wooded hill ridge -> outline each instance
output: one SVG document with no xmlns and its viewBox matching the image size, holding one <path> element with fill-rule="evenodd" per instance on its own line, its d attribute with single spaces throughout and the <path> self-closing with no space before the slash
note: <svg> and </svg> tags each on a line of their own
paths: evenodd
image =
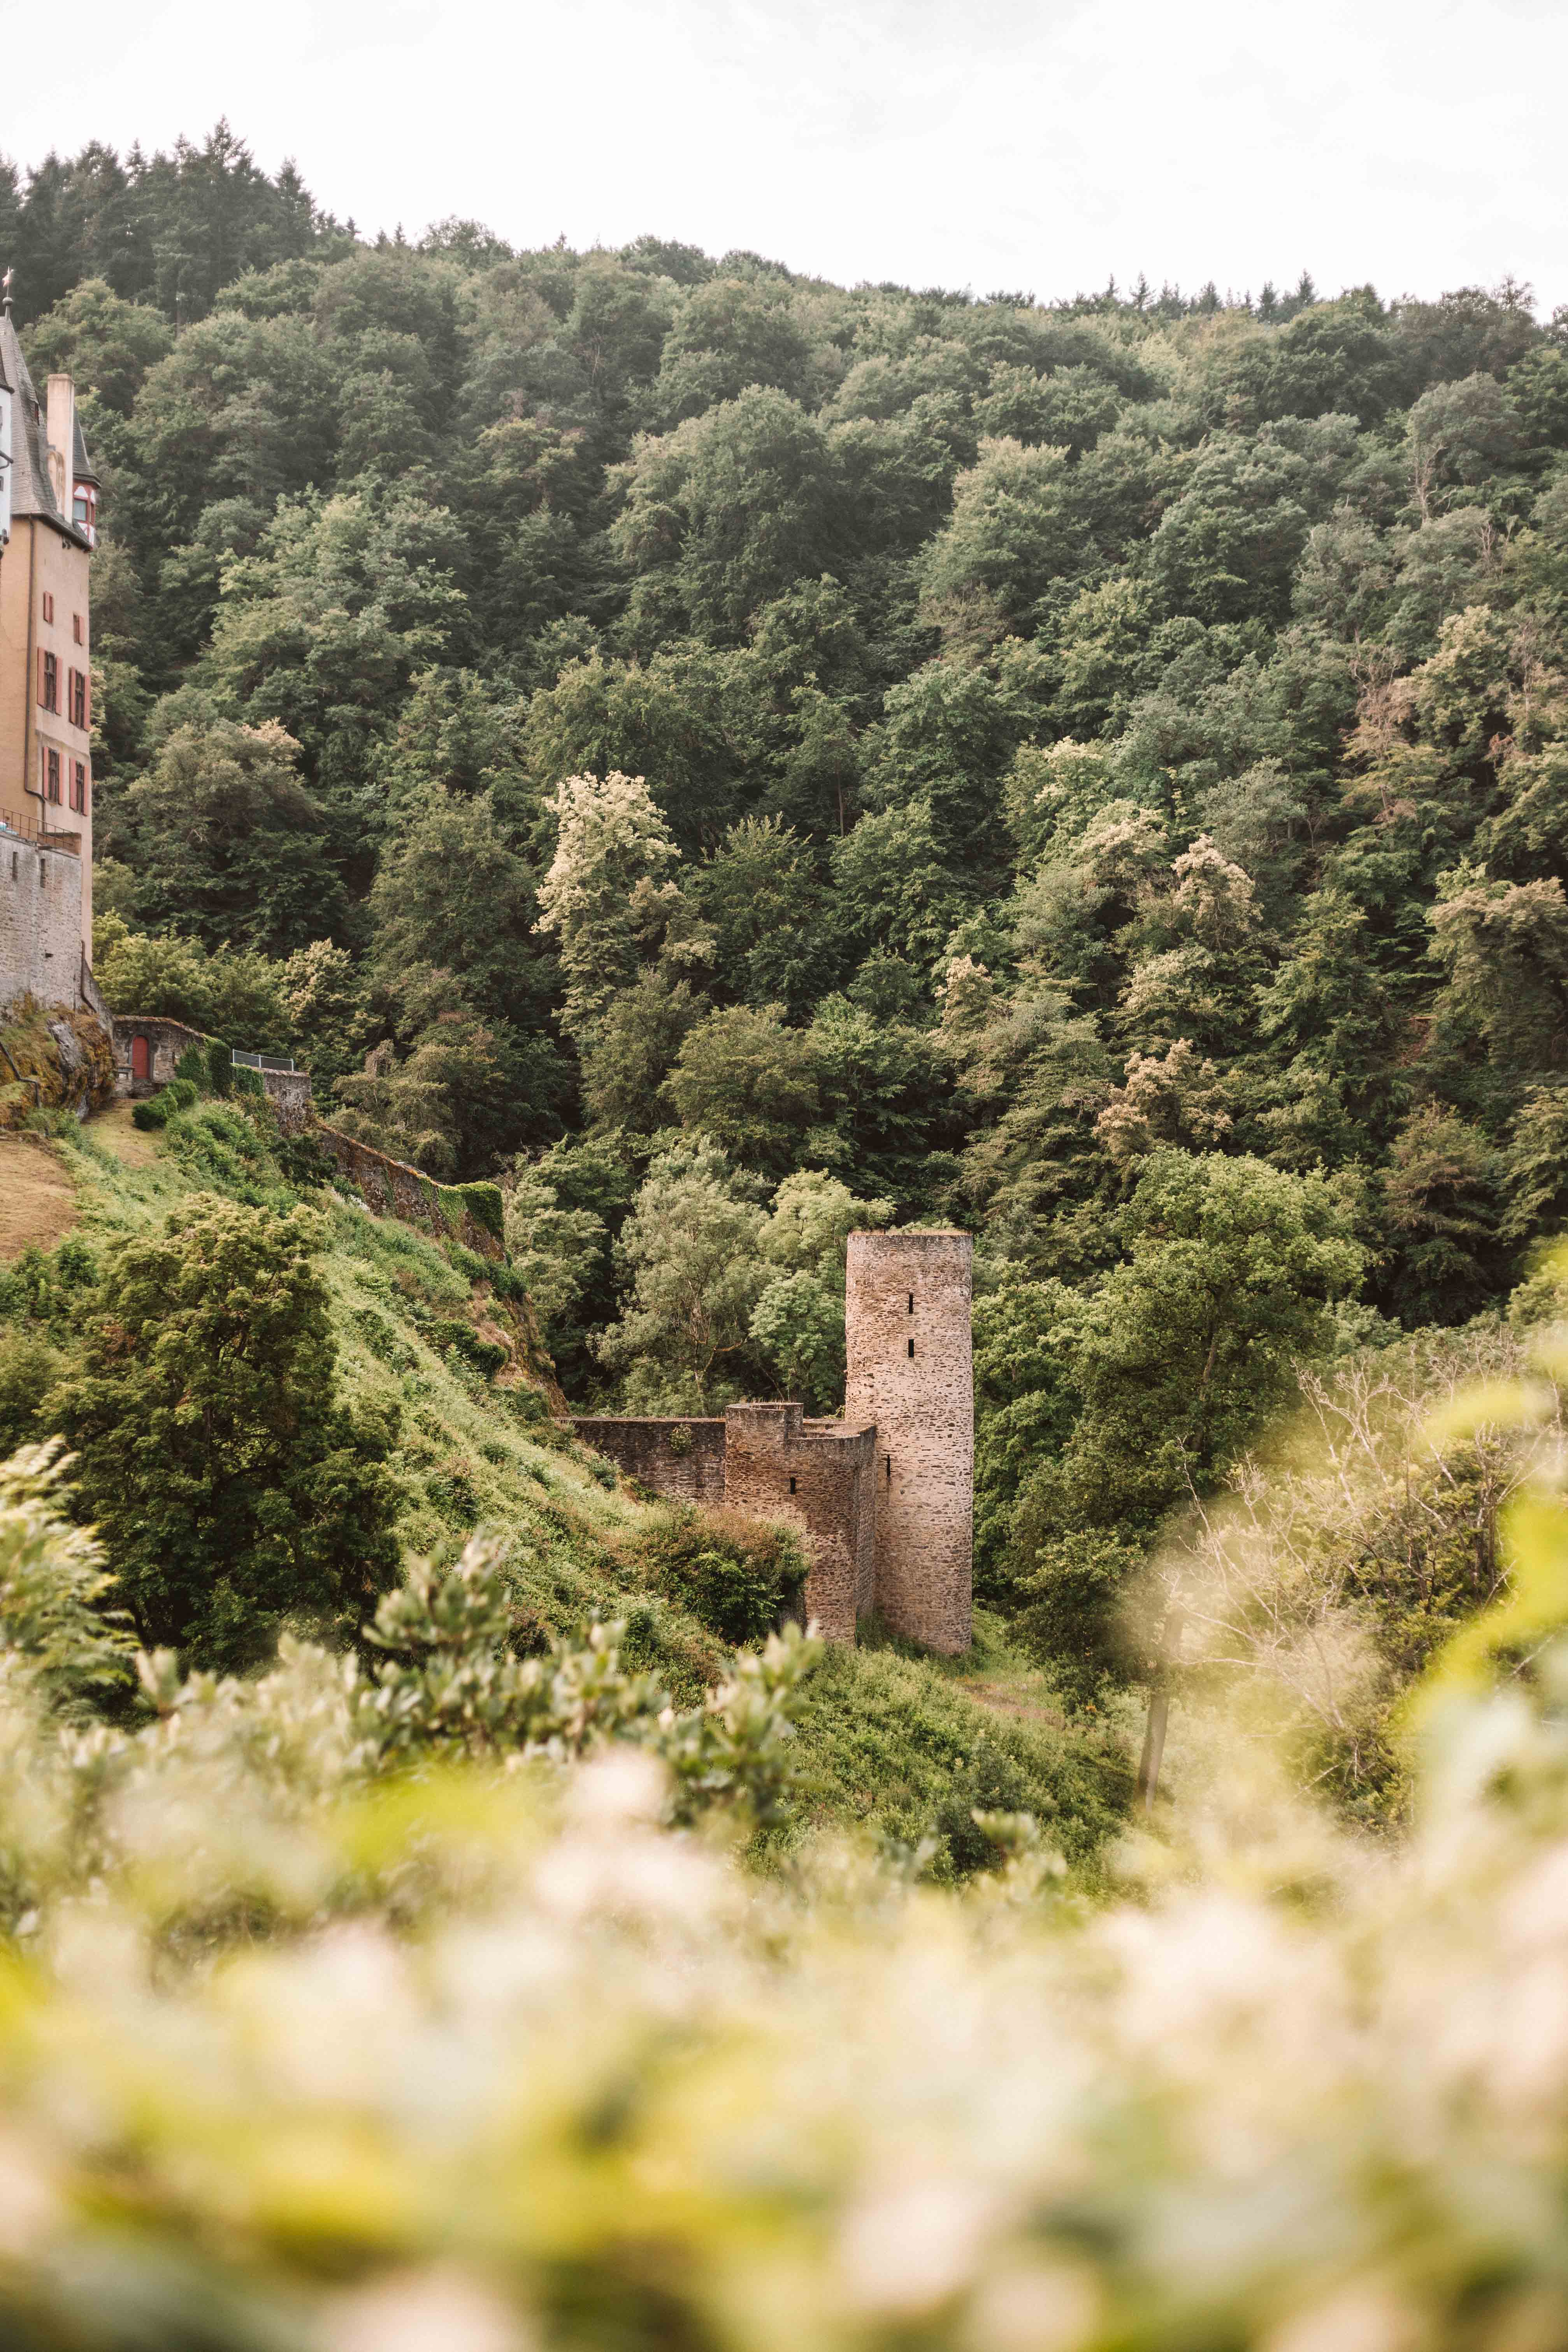
<svg viewBox="0 0 1568 2352">
<path fill-rule="evenodd" d="M 1136 289 L 1063 301 L 823 282 L 762 257 L 644 237 L 620 251 L 516 250 L 470 222 L 370 245 L 319 212 L 292 171 L 268 181 L 224 125 L 204 147 L 123 163 L 101 147 L 0 186 L 33 370 L 71 369 L 107 488 L 93 591 L 100 710 L 100 981 L 114 1000 L 302 1056 L 345 1125 L 442 1176 L 504 1176 L 510 1229 L 571 1394 L 640 1410 L 703 1407 L 770 1385 L 826 1405 L 841 1373 L 842 1235 L 854 1223 L 940 1218 L 978 1236 L 982 1588 L 1045 1609 L 1119 1585 L 1173 1503 L 1213 1486 L 1312 1360 L 1502 1309 L 1568 1199 L 1568 319 L 1542 324 L 1519 285 L 1385 301 L 1369 287 L 1239 303 Z"/>
</svg>

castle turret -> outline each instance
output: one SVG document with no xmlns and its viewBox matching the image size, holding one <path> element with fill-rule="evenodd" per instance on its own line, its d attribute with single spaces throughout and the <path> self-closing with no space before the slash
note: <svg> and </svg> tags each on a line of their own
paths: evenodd
<svg viewBox="0 0 1568 2352">
<path fill-rule="evenodd" d="M 936 1651 L 959 1654 L 970 1645 L 972 1612 L 973 1430 L 972 1342 L 972 1238 L 960 1231 L 908 1231 L 851 1234 L 847 1255 L 846 1421 L 876 1423 L 876 1595 L 878 1610 L 889 1628 Z"/>
</svg>

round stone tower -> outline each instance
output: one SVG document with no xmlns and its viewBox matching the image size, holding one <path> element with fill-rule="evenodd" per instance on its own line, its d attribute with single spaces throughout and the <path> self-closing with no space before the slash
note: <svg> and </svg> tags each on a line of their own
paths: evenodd
<svg viewBox="0 0 1568 2352">
<path fill-rule="evenodd" d="M 846 1421 L 876 1423 L 876 1606 L 889 1628 L 934 1650 L 953 1654 L 968 1648 L 971 1638 L 973 1544 L 973 1425 L 971 1310 L 973 1242 L 963 1232 L 909 1230 L 850 1234 L 847 1252 Z"/>
</svg>

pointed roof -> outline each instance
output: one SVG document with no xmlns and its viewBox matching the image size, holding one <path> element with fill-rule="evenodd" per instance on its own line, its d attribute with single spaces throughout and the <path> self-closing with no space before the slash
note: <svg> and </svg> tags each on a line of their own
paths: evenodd
<svg viewBox="0 0 1568 2352">
<path fill-rule="evenodd" d="M 16 396 L 13 427 L 12 520 L 40 519 L 50 523 L 74 543 L 89 549 L 91 542 L 61 510 L 55 497 L 49 468 L 47 440 L 44 415 L 16 332 L 8 294 L 0 307 L 0 370 Z M 79 425 L 75 438 L 75 472 L 94 480 Z"/>
<path fill-rule="evenodd" d="M 73 477 L 79 480 L 85 479 L 100 487 L 100 479 L 89 459 L 81 426 L 79 406 L 73 413 L 74 437 L 73 444 Z"/>
</svg>

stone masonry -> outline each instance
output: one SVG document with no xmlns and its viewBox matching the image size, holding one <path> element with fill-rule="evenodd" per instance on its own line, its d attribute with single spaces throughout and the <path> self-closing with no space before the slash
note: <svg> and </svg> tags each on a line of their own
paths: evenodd
<svg viewBox="0 0 1568 2352">
<path fill-rule="evenodd" d="M 80 942 L 82 869 L 79 855 L 26 837 L 0 821 L 0 1007 L 26 994 L 41 1004 L 76 1008 L 83 1003 L 82 976 L 84 962 Z"/>
<path fill-rule="evenodd" d="M 726 1422 L 717 1418 L 579 1417 L 573 1419 L 574 1432 L 587 1446 L 611 1459 L 626 1476 L 668 1498 L 701 1505 L 721 1505 L 726 1500 Z"/>
<path fill-rule="evenodd" d="M 141 1098 L 157 1092 L 175 1076 L 180 1057 L 193 1046 L 205 1056 L 210 1042 L 205 1034 L 171 1017 L 122 1014 L 114 1016 L 111 1025 L 116 1056 L 116 1093 L 120 1097 Z M 298 1134 L 312 1123 L 311 1081 L 305 1072 L 262 1070 L 259 1074 L 263 1090 L 276 1111 L 281 1132 Z"/>
<path fill-rule="evenodd" d="M 973 1420 L 971 1332 L 971 1239 L 966 1234 L 910 1232 L 850 1236 L 847 1307 L 847 1386 L 843 1421 L 809 1419 L 799 1402 L 740 1403 L 718 1419 L 579 1417 L 572 1424 L 578 1436 L 645 1486 L 678 1500 L 728 1504 L 752 1516 L 789 1524 L 800 1533 L 808 1558 L 805 1610 L 829 1638 L 853 1643 L 858 1621 L 876 1611 L 891 1629 L 942 1653 L 961 1653 L 971 1639 Z"/>
<path fill-rule="evenodd" d="M 971 1236 L 961 1232 L 909 1230 L 849 1236 L 847 1285 L 847 1420 L 875 1424 L 878 1454 L 876 1572 L 877 1608 L 889 1628 L 934 1650 L 955 1654 L 971 1642 L 973 1456 Z"/>
<path fill-rule="evenodd" d="M 805 1610 L 827 1638 L 854 1643 L 858 1619 L 874 1607 L 876 1430 L 825 1420 L 807 1420 L 799 1402 L 731 1404 L 725 1417 L 725 1498 L 728 1505 L 752 1517 L 784 1521 L 801 1535 L 808 1563 Z"/>
</svg>

